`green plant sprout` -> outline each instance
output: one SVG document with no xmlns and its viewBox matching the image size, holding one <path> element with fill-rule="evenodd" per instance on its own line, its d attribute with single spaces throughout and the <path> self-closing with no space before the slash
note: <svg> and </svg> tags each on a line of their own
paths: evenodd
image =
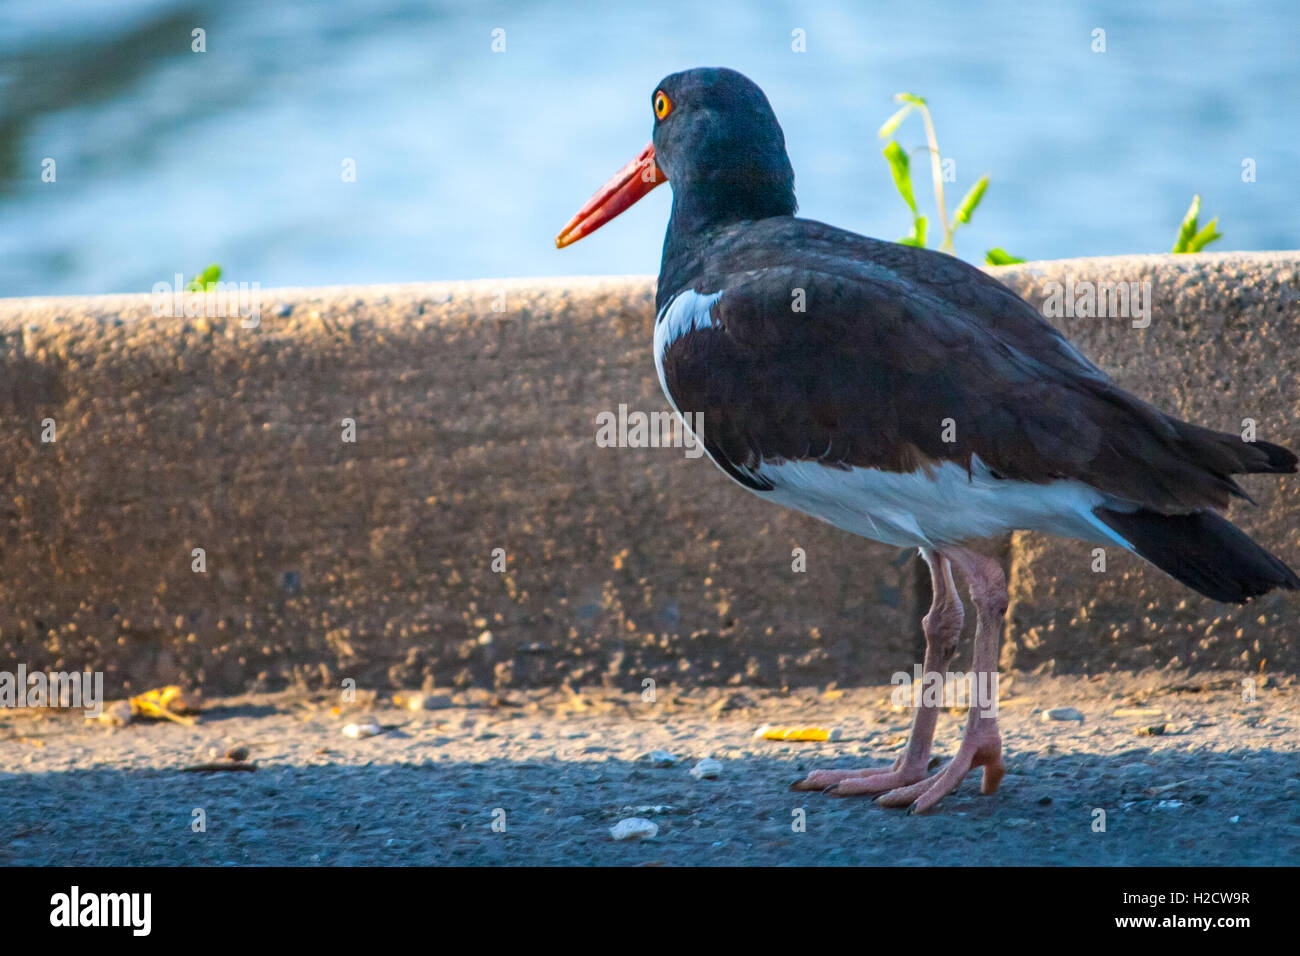
<svg viewBox="0 0 1300 956">
<path fill-rule="evenodd" d="M 991 265 L 1008 265 L 1026 262 L 1025 259 L 1013 256 L 1000 247 L 994 247 L 986 252 L 985 263 Z"/>
<path fill-rule="evenodd" d="M 923 120 L 928 146 L 935 199 L 944 238 L 938 247 L 940 251 L 954 254 L 953 234 L 960 225 L 969 224 L 971 216 L 984 196 L 990 180 L 988 175 L 982 176 L 966 194 L 949 220 L 943 188 L 942 162 L 932 117 L 925 99 L 909 92 L 896 93 L 893 100 L 905 104 L 885 122 L 878 132 L 878 138 L 890 140 L 882 152 L 889 164 L 895 185 L 913 216 L 912 234 L 897 241 L 903 244 L 925 248 L 928 228 L 927 218 L 919 214 L 912 185 L 909 155 L 890 137 L 912 111 L 919 111 Z M 1009 254 L 999 247 L 986 252 L 985 262 L 996 266 L 1026 261 Z"/>
<path fill-rule="evenodd" d="M 1172 252 L 1177 254 L 1194 253 L 1201 251 L 1206 245 L 1221 238 L 1222 234 L 1217 231 L 1217 216 L 1198 231 L 1197 227 L 1200 210 L 1200 196 L 1196 193 L 1183 220 Z"/>
<path fill-rule="evenodd" d="M 891 137 L 904 120 L 914 111 L 919 111 L 923 119 L 930 158 L 935 200 L 944 234 L 938 250 L 954 254 L 953 236 L 959 226 L 969 224 L 971 216 L 984 196 L 990 181 L 988 174 L 981 177 L 965 195 L 949 221 L 944 195 L 941 156 L 932 117 L 925 99 L 907 92 L 895 94 L 894 101 L 904 104 L 879 128 L 878 137 L 889 141 L 882 152 L 889 165 L 896 188 L 911 212 L 913 222 L 912 233 L 897 242 L 925 249 L 928 230 L 928 219 L 919 213 L 912 184 L 909 155 Z M 1195 196 L 1182 222 L 1172 251 L 1178 254 L 1198 252 L 1223 236 L 1217 230 L 1217 217 L 1198 230 L 1200 194 Z M 991 265 L 1006 265 L 1025 262 L 999 247 L 986 250 L 985 263 Z"/>
<path fill-rule="evenodd" d="M 222 273 L 221 267 L 217 264 L 213 263 L 186 284 L 185 290 L 189 292 L 204 292 L 212 290 L 218 282 Z"/>
</svg>

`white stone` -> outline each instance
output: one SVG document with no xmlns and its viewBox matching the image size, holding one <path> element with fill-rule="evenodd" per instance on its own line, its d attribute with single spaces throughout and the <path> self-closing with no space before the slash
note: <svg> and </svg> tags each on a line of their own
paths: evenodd
<svg viewBox="0 0 1300 956">
<path fill-rule="evenodd" d="M 708 779 L 716 779 L 721 773 L 723 766 L 720 762 L 710 757 L 700 760 L 690 771 L 691 776 L 697 780 Z"/>
<path fill-rule="evenodd" d="M 656 836 L 658 832 L 658 825 L 652 821 L 636 817 L 632 817 L 620 821 L 609 829 L 613 839 L 620 841 L 630 839 L 650 839 Z"/>
<path fill-rule="evenodd" d="M 1085 719 L 1083 713 L 1072 707 L 1061 707 L 1043 711 L 1042 718 L 1045 721 L 1053 720 L 1062 721 L 1077 721 L 1081 722 Z"/>
<path fill-rule="evenodd" d="M 381 728 L 376 721 L 363 721 L 356 723 L 350 723 L 342 729 L 343 735 L 355 739 L 370 737 L 377 735 L 381 732 Z"/>
</svg>

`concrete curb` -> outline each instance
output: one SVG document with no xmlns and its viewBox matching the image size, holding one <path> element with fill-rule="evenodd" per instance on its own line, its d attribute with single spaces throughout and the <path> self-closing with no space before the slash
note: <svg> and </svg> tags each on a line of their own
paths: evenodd
<svg viewBox="0 0 1300 956">
<path fill-rule="evenodd" d="M 600 448 L 595 440 L 600 413 L 666 411 L 650 355 L 653 280 L 642 277 L 429 283 L 416 285 L 264 290 L 259 327 L 244 328 L 239 317 L 155 318 L 148 295 L 0 300 L 1 434 L 0 658 L 46 669 L 104 669 L 108 689 L 191 679 L 215 690 L 356 678 L 360 684 L 514 684 L 663 681 L 793 683 L 880 681 L 913 663 L 927 586 L 914 558 L 761 503 L 681 448 Z M 1059 325 L 1127 388 L 1198 423 L 1235 431 L 1250 416 L 1262 437 L 1300 446 L 1296 343 L 1300 325 L 1300 252 L 1064 260 L 993 270 L 1037 306 L 1049 281 L 1151 281 L 1151 323 L 1065 315 Z M 1125 555 L 1107 554 L 1108 571 L 1094 574 L 1090 546 L 1018 534 L 1009 552 L 1013 597 L 1004 663 L 1082 671 L 1178 663 L 1199 667 L 1300 669 L 1298 601 L 1275 594 L 1238 610 L 1207 602 Z M 1259 509 L 1234 509 L 1233 518 L 1291 564 L 1300 563 L 1300 488 L 1294 478 L 1248 480 Z M 800 547 L 808 572 L 792 570 Z"/>
</svg>

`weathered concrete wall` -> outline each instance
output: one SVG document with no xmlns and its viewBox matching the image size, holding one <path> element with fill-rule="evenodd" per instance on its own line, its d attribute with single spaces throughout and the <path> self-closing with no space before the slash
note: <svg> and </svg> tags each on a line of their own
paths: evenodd
<svg viewBox="0 0 1300 956">
<path fill-rule="evenodd" d="M 189 679 L 215 689 L 354 677 L 362 684 L 599 682 L 638 688 L 643 679 L 725 682 L 883 681 L 917 653 L 926 585 L 920 564 L 906 553 L 851 537 L 803 516 L 769 507 L 681 448 L 601 448 L 595 440 L 600 412 L 665 410 L 650 356 L 652 282 L 637 278 L 488 282 L 262 292 L 261 326 L 245 330 L 238 318 L 154 318 L 148 295 L 0 301 L 0 666 L 105 669 L 109 688 Z M 1261 436 L 1297 446 L 1297 257 L 1243 255 L 1043 262 L 1000 272 L 1032 302 L 1048 276 L 1155 280 L 1153 323 L 1142 331 L 1119 319 L 1064 319 L 1065 330 L 1127 387 L 1198 422 L 1236 430 L 1242 417 L 1257 417 Z M 1194 665 L 1297 667 L 1297 599 L 1273 597 L 1231 612 L 1112 552 L 1106 574 L 1092 574 L 1088 546 L 1022 537 L 1011 558 L 1014 590 L 1006 662 L 1084 670 L 1181 660 Z M 1257 478 L 1248 483 L 1262 508 L 1232 515 L 1292 564 L 1300 561 L 1296 479 Z M 806 551 L 807 573 L 792 571 L 793 548 Z M 193 548 L 206 550 L 206 572 L 192 570 Z M 43 420 L 54 419 L 57 441 L 42 442 Z M 343 418 L 356 420 L 356 442 L 344 441 Z M 492 570 L 495 548 L 505 550 L 505 571 Z"/>
<path fill-rule="evenodd" d="M 184 677 L 218 689 L 295 675 L 418 684 L 431 672 L 439 683 L 594 682 L 607 679 L 638 688 L 642 679 L 787 681 L 880 678 L 908 657 L 915 642 L 912 569 L 892 550 L 771 507 L 737 488 L 702 458 L 687 461 L 683 448 L 598 448 L 596 417 L 602 411 L 666 409 L 651 362 L 652 290 L 649 280 L 580 280 L 266 292 L 260 329 L 243 329 L 239 319 L 154 319 L 147 296 L 2 302 L 0 306 L 3 550 L 0 559 L 0 657 L 39 666 L 96 667 L 132 688 Z M 809 573 L 792 573 L 794 547 L 806 550 Z M 57 422 L 57 442 L 41 444 L 41 421 Z M 191 570 L 195 547 L 206 549 L 206 574 Z M 346 417 L 356 419 L 356 443 L 341 440 Z M 496 547 L 506 554 L 506 571 L 491 570 Z"/>
<path fill-rule="evenodd" d="M 1241 434 L 1244 420 L 1254 420 L 1257 436 L 1300 451 L 1300 252 L 1116 257 L 1028 264 L 997 273 L 1036 307 L 1046 300 L 1048 282 L 1151 282 L 1150 326 L 1139 329 L 1123 318 L 1063 317 L 1052 321 L 1125 388 L 1165 410 L 1202 425 Z M 1092 573 L 1092 545 L 1024 533 L 1014 535 L 1009 639 L 1004 645 L 1004 664 L 1029 668 L 1050 660 L 1069 670 L 1177 664 L 1300 670 L 1300 595 L 1277 591 L 1239 607 L 1219 604 L 1190 591 L 1132 555 L 1108 548 L 1105 573 Z M 1259 506 L 1235 502 L 1228 517 L 1294 568 L 1300 568 L 1300 481 L 1294 476 L 1255 475 L 1240 480 Z"/>
</svg>

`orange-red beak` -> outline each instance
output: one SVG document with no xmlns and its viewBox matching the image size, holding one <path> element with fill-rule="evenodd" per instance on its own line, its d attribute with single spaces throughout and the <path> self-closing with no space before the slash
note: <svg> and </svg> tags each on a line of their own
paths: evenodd
<svg viewBox="0 0 1300 956">
<path fill-rule="evenodd" d="M 656 164 L 653 144 L 648 144 L 637 157 L 620 170 L 598 191 L 594 194 L 556 237 L 556 248 L 563 248 L 591 233 L 626 210 L 657 186 L 666 181 L 666 177 Z"/>
</svg>

